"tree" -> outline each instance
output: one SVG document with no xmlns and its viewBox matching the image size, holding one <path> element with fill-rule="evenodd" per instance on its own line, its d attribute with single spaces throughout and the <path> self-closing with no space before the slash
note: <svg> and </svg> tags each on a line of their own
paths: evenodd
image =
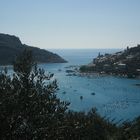
<svg viewBox="0 0 140 140">
<path fill-rule="evenodd" d="M 47 76 L 43 69 L 37 67 L 33 59 L 31 51 L 26 50 L 19 56 L 18 56 L 13 66 L 14 71 L 12 75 L 8 75 L 7 70 L 1 71 L 0 78 L 0 139 L 44 139 L 49 138 L 49 139 L 53 138 L 58 137 L 60 132 L 59 127 L 61 127 L 61 121 L 63 120 L 65 112 L 67 109 L 69 103 L 65 102 L 61 102 L 57 97 L 55 93 L 57 89 L 57 84 L 56 80 L 53 80 L 53 74 L 48 73 Z"/>
<path fill-rule="evenodd" d="M 139 138 L 140 127 L 140 117 L 133 122 L 127 123 L 121 126 L 116 126 L 116 124 L 107 120 L 99 115 L 96 111 L 96 109 L 93 109 L 87 113 L 81 112 L 75 112 L 67 110 L 69 103 L 60 101 L 56 95 L 57 87 L 58 89 L 56 80 L 53 80 L 53 74 L 46 74 L 44 70 L 40 68 L 39 69 L 33 59 L 31 51 L 25 50 L 22 54 L 18 56 L 13 66 L 13 74 L 9 75 L 6 68 L 0 74 L 0 139 L 3 140 L 38 140 L 73 140 L 106 140 L 110 139 L 117 140 L 125 140 L 130 139 Z"/>
</svg>

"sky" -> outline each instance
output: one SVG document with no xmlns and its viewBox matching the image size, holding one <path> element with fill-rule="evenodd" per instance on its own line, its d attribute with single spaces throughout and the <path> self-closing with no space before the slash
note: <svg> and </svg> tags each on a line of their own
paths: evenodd
<svg viewBox="0 0 140 140">
<path fill-rule="evenodd" d="M 135 46 L 140 43 L 140 0 L 0 0 L 0 32 L 17 36 L 21 39 L 22 43 L 46 49 L 68 49 L 93 48 L 125 48 L 128 46 Z"/>
</svg>

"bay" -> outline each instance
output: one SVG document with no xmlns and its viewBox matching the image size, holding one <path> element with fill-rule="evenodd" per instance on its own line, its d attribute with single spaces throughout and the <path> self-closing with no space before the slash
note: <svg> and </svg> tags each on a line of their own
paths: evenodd
<svg viewBox="0 0 140 140">
<path fill-rule="evenodd" d="M 69 110 L 70 109 L 76 111 L 82 111 L 87 112 L 91 110 L 89 109 L 96 108 L 97 108 L 98 113 L 102 116 L 104 116 L 109 119 L 115 119 L 115 121 L 117 121 L 122 120 L 119 122 L 121 122 L 134 119 L 136 117 L 140 116 L 140 86 L 136 86 L 140 84 L 140 79 L 131 79 L 114 76 L 108 76 L 110 75 L 102 76 L 96 75 L 91 77 L 89 76 L 83 76 L 85 77 L 77 76 L 67 76 L 66 70 L 70 69 L 72 65 L 73 66 L 79 66 L 90 63 L 93 59 L 93 58 L 97 57 L 99 52 L 100 52 L 100 54 L 110 53 L 114 53 L 118 51 L 120 51 L 120 49 L 70 49 L 61 50 L 63 49 L 59 49 L 57 50 L 49 50 L 51 51 L 58 54 L 68 61 L 68 63 L 59 63 L 45 64 L 41 64 L 38 66 L 46 70 L 45 71 L 49 72 L 54 73 L 54 77 L 57 81 L 60 90 L 58 90 L 57 95 L 61 100 L 70 102 Z M 8 68 L 10 72 L 11 74 L 12 72 L 12 68 L 10 65 Z"/>
<path fill-rule="evenodd" d="M 41 64 L 40 67 L 41 67 L 55 75 L 55 79 L 57 79 L 59 88 L 60 89 L 57 94 L 58 97 L 62 100 L 70 102 L 70 106 L 69 108 L 75 111 L 83 111 L 87 112 L 92 108 L 96 107 L 98 111 L 102 116 L 106 116 L 106 118 L 113 119 L 117 121 L 122 120 L 122 121 L 127 120 L 131 120 L 140 115 L 140 87 L 138 86 L 134 86 L 139 83 L 140 83 L 140 79 L 131 79 L 119 77 L 111 76 L 95 76 L 91 78 L 89 77 L 67 76 L 66 69 L 67 71 L 67 67 L 74 65 L 78 66 L 80 65 L 87 64 L 92 61 L 92 59 L 98 56 L 99 51 L 102 54 L 109 53 L 113 53 L 121 50 L 117 49 L 69 49 L 65 50 L 59 49 L 57 50 L 50 50 L 53 52 L 58 54 L 68 61 L 68 63 L 56 64 Z"/>
</svg>

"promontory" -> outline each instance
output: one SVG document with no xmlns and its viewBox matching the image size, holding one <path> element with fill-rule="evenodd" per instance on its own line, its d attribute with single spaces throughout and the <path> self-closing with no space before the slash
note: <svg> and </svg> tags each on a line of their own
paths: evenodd
<svg viewBox="0 0 140 140">
<path fill-rule="evenodd" d="M 67 62 L 67 61 L 63 59 L 63 58 L 56 54 L 51 52 L 44 49 L 42 49 L 35 47 L 30 46 L 23 44 L 22 43 L 19 38 L 13 35 L 6 34 L 0 33 L 0 65 L 8 65 L 12 64 L 15 59 L 16 56 L 24 50 L 27 49 L 31 50 L 33 54 L 35 61 L 39 63 L 63 63 Z"/>
<path fill-rule="evenodd" d="M 93 72 L 98 73 L 118 75 L 131 78 L 139 77 L 140 75 L 140 45 L 138 44 L 137 46 L 129 48 L 128 46 L 125 50 L 111 54 L 107 54 L 107 53 L 103 55 L 99 53 L 97 58 L 94 58 L 92 62 L 90 64 L 86 65 L 80 67 L 80 71 L 83 72 Z"/>
</svg>

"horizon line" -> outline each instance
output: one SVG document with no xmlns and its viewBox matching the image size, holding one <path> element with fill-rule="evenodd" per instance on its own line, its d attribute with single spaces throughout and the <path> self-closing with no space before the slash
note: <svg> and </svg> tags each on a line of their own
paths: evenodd
<svg viewBox="0 0 140 140">
<path fill-rule="evenodd" d="M 95 49 L 126 49 L 124 48 L 43 48 L 41 49 L 54 50 L 58 49 L 61 50 L 83 50 L 81 49 L 85 50 L 88 49 L 86 50 Z"/>
</svg>

